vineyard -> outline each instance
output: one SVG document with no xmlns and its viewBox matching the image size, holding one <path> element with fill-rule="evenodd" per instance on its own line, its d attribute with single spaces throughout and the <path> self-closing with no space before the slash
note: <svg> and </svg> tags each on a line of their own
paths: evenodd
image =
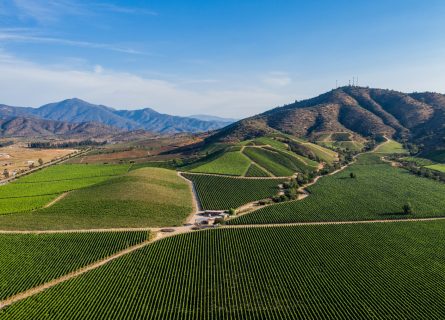
<svg viewBox="0 0 445 320">
<path fill-rule="evenodd" d="M 127 227 L 159 227 L 180 225 L 192 211 L 192 198 L 189 184 L 174 171 L 160 168 L 142 168 L 90 187 L 71 192 L 66 197 L 49 208 L 41 209 L 31 213 L 22 213 L 0 216 L 0 224 L 2 229 L 20 229 L 24 230 L 47 229 L 70 229 L 77 228 L 81 229 Z"/>
<path fill-rule="evenodd" d="M 427 166 L 427 168 L 438 171 L 443 172 L 445 172 L 445 164 L 434 164 L 436 165 L 431 165 Z"/>
<path fill-rule="evenodd" d="M 116 176 L 124 174 L 128 171 L 129 165 L 55 165 L 21 178 L 13 182 L 0 187 L 0 214 L 29 211 L 42 207 L 62 193 L 72 190 L 83 188 L 106 181 Z"/>
<path fill-rule="evenodd" d="M 213 230 L 176 236 L 159 241 L 92 271 L 4 309 L 0 311 L 1 319 L 172 319 L 247 319 L 256 318 L 279 319 L 441 319 L 445 313 L 445 281 L 443 276 L 445 248 L 445 221 L 431 222 L 255 228 Z"/>
<path fill-rule="evenodd" d="M 46 234 L 32 235 L 28 234 L 0 235 L 0 301 L 8 297 L 38 285 L 45 283 L 124 249 L 147 240 L 148 232 L 105 232 L 103 233 L 79 233 L 57 234 Z"/>
<path fill-rule="evenodd" d="M 375 152 L 380 153 L 392 154 L 395 153 L 409 153 L 403 147 L 400 143 L 393 140 L 389 140 L 389 142 L 381 144 L 375 151 Z"/>
<path fill-rule="evenodd" d="M 270 175 L 264 170 L 256 164 L 254 163 L 252 163 L 249 168 L 245 175 L 247 177 L 269 177 Z"/>
<path fill-rule="evenodd" d="M 280 177 L 289 176 L 293 175 L 296 172 L 300 172 L 305 169 L 305 165 L 304 165 L 299 161 L 295 158 L 289 158 L 292 156 L 287 156 L 277 151 L 266 150 L 266 149 L 255 147 L 246 147 L 243 152 L 253 161 L 257 163 L 264 168 L 276 176 Z"/>
<path fill-rule="evenodd" d="M 230 152 L 226 152 L 216 159 L 191 170 L 192 172 L 203 173 L 223 174 L 227 175 L 240 176 L 244 175 L 248 169 L 250 165 L 251 161 L 239 151 L 234 151 Z"/>
<path fill-rule="evenodd" d="M 203 175 L 189 174 L 182 175 L 194 183 L 200 203 L 204 210 L 212 209 L 217 210 L 236 208 L 246 203 L 267 198 L 278 194 L 278 185 L 287 180 L 285 179 L 244 179 L 229 177 Z"/>
<path fill-rule="evenodd" d="M 253 224 L 286 223 L 309 221 L 340 221 L 355 220 L 428 217 L 445 216 L 445 184 L 410 174 L 403 169 L 394 168 L 380 160 L 378 156 L 371 154 L 366 154 L 359 157 L 358 161 L 347 169 L 335 175 L 321 178 L 316 184 L 308 188 L 310 196 L 302 200 L 281 203 L 266 207 L 230 221 L 227 224 Z M 403 214 L 403 206 L 409 201 L 413 208 L 413 214 L 407 215 Z M 350 178 L 351 173 L 355 174 L 357 178 Z"/>
</svg>

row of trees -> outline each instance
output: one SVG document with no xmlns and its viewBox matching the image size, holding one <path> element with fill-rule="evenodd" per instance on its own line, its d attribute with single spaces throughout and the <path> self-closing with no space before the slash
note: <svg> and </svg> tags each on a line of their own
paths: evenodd
<svg viewBox="0 0 445 320">
<path fill-rule="evenodd" d="M 76 141 L 70 141 L 58 143 L 46 142 L 34 142 L 28 143 L 28 148 L 50 149 L 72 148 L 80 147 L 97 146 L 102 146 L 108 143 L 106 142 L 108 141 L 96 141 L 89 139 L 88 140 Z"/>
</svg>

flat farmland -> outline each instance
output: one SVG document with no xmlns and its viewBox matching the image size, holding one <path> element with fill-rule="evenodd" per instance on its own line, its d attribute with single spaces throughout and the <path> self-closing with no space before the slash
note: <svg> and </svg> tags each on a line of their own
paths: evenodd
<svg viewBox="0 0 445 320">
<path fill-rule="evenodd" d="M 445 280 L 443 276 L 445 269 L 445 221 L 370 224 L 222 229 L 191 233 L 163 239 L 90 272 L 6 308 L 0 312 L 1 319 L 127 319 L 379 319 L 441 319 L 445 313 Z"/>
<path fill-rule="evenodd" d="M 19 143 L 9 146 L 0 148 L 0 164 L 1 170 L 0 174 L 1 174 L 3 178 L 3 170 L 7 169 L 11 172 L 15 170 L 19 171 L 29 169 L 30 162 L 33 162 L 37 167 L 38 163 L 38 159 L 42 159 L 44 163 L 50 162 L 52 160 L 61 158 L 77 151 L 73 149 L 38 149 L 28 148 L 23 144 Z"/>
<path fill-rule="evenodd" d="M 97 153 L 97 151 L 93 153 L 71 160 L 70 163 L 102 163 L 106 162 L 113 163 L 121 161 L 119 160 L 127 161 L 125 160 L 146 159 L 151 155 L 150 151 L 142 149 L 134 149 L 132 150 L 123 151 L 109 152 Z"/>
<path fill-rule="evenodd" d="M 57 278 L 129 247 L 148 240 L 148 232 L 102 232 L 100 233 L 34 234 L 0 234 L 0 301 L 13 295 Z"/>
</svg>

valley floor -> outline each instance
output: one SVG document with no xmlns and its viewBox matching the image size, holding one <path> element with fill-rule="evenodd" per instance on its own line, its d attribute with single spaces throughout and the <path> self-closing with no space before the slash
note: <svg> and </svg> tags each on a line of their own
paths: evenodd
<svg viewBox="0 0 445 320">
<path fill-rule="evenodd" d="M 206 199 L 202 198 L 206 193 L 174 173 L 175 178 L 163 169 L 150 170 L 140 169 L 127 175 L 75 192 L 73 199 L 69 193 L 62 201 L 55 201 L 41 212 L 0 216 L 0 237 L 60 236 L 118 232 L 137 233 L 149 231 L 151 236 L 101 257 L 75 270 L 7 296 L 0 303 L 0 319 L 75 319 L 135 319 L 139 318 L 240 319 L 260 318 L 281 319 L 293 318 L 366 319 L 406 318 L 419 319 L 438 319 L 445 313 L 443 276 L 445 269 L 442 251 L 445 239 L 444 184 L 410 175 L 381 161 L 381 154 L 361 155 L 356 162 L 307 186 L 308 195 L 300 200 L 271 205 L 230 220 L 225 226 L 192 232 L 192 225 L 201 208 L 226 209 L 268 196 L 272 192 L 266 188 L 242 199 L 236 194 L 249 188 L 233 186 L 212 192 Z M 148 192 L 163 203 L 162 212 L 178 209 L 166 209 L 165 203 L 188 203 L 181 210 L 139 229 L 141 216 L 135 217 L 135 223 L 119 227 L 119 219 L 112 215 L 110 220 L 96 224 L 73 214 L 80 209 L 89 217 L 98 207 L 85 208 L 81 205 L 90 191 L 99 195 L 100 206 L 116 197 L 125 202 L 117 192 L 126 183 L 133 183 L 142 198 Z M 262 179 L 212 177 L 214 186 L 223 183 L 256 183 Z M 415 215 L 402 215 L 398 212 L 406 201 L 413 202 Z M 65 212 L 61 222 L 48 222 L 61 212 Z M 125 211 L 129 203 L 117 207 L 119 212 Z M 279 180 L 270 178 L 272 188 Z M 349 178 L 351 171 L 357 175 L 356 179 Z M 399 146 L 385 145 L 391 151 Z M 188 175 L 193 182 L 199 175 Z M 162 198 L 168 188 L 169 199 Z M 399 193 L 393 186 L 403 186 Z M 342 194 L 333 194 L 334 190 L 342 190 Z M 8 274 L 8 270 L 0 271 L 0 275 Z M 359 200 L 365 196 L 370 202 Z M 158 180 L 155 174 L 163 174 Z M 72 213 L 72 220 L 66 219 Z"/>
</svg>

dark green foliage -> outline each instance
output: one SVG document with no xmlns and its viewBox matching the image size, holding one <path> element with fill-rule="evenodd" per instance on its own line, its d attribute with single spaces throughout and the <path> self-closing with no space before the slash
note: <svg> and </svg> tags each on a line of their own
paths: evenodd
<svg viewBox="0 0 445 320">
<path fill-rule="evenodd" d="M 205 175 L 191 174 L 182 174 L 188 179 L 193 181 L 201 204 L 204 209 L 208 209 L 223 210 L 231 208 L 236 208 L 246 203 L 271 197 L 278 193 L 278 185 L 284 182 L 286 179 L 251 179 Z"/>
<path fill-rule="evenodd" d="M 410 203 L 409 202 L 407 203 L 403 206 L 403 210 L 404 214 L 411 214 L 413 213 L 413 209 Z"/>
<path fill-rule="evenodd" d="M 302 172 L 308 169 L 306 165 L 302 164 L 299 160 L 292 156 L 283 152 L 277 150 L 273 151 L 260 148 L 245 147 L 244 154 L 257 163 L 261 166 L 265 168 L 276 176 L 290 176 L 297 172 Z"/>
<path fill-rule="evenodd" d="M 269 177 L 270 175 L 260 167 L 254 163 L 252 163 L 249 168 L 245 175 L 247 177 Z"/>
<path fill-rule="evenodd" d="M 440 221 L 431 222 L 254 228 L 212 230 L 170 237 L 152 244 L 92 271 L 11 306 L 1 311 L 0 316 L 4 320 L 77 319 L 93 320 L 110 319 L 335 319 L 441 319 L 445 313 L 445 280 L 442 273 L 445 268 L 445 221 Z"/>
<path fill-rule="evenodd" d="M 0 235 L 0 301 L 8 297 L 54 279 L 99 260 L 119 251 L 148 239 L 148 232 L 116 232 L 49 234 L 22 234 Z"/>
<path fill-rule="evenodd" d="M 400 218 L 403 206 L 408 198 L 412 204 L 416 208 L 415 217 L 430 217 L 445 216 L 445 184 L 411 174 L 403 169 L 392 167 L 388 164 L 381 161 L 378 156 L 371 154 L 366 154 L 359 157 L 356 163 L 349 168 L 335 175 L 323 177 L 314 185 L 308 188 L 310 195 L 303 200 L 287 202 L 263 208 L 228 222 L 230 224 L 252 224 L 285 223 L 308 221 L 331 221 L 364 220 Z M 355 172 L 357 178 L 351 180 L 350 173 Z"/>
</svg>

